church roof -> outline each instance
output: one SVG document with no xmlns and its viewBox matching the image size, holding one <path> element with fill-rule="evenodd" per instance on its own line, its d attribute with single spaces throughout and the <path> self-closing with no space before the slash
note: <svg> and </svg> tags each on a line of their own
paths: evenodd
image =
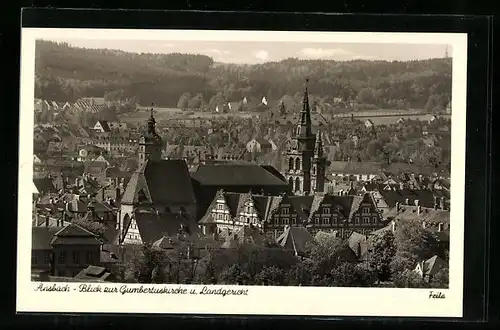
<svg viewBox="0 0 500 330">
<path fill-rule="evenodd" d="M 200 183 L 200 184 L 210 186 L 286 186 L 289 184 L 267 168 L 256 164 L 201 164 L 197 169 L 197 170 L 191 173 L 192 178 Z"/>
<path fill-rule="evenodd" d="M 134 172 L 126 188 L 123 196 L 121 200 L 121 204 L 136 204 L 141 202 L 141 197 L 143 202 L 156 205 L 194 204 L 196 202 L 187 165 L 183 160 L 148 160 L 143 167 Z"/>
</svg>

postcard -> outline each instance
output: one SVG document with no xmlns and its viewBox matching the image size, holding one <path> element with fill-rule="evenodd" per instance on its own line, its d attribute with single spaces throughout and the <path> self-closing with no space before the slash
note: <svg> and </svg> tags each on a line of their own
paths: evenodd
<svg viewBox="0 0 500 330">
<path fill-rule="evenodd" d="M 373 33 L 321 32 L 22 28 L 18 229 L 17 312 L 163 313 L 273 315 L 459 317 L 463 316 L 463 277 L 467 42 L 466 34 L 432 33 Z"/>
</svg>

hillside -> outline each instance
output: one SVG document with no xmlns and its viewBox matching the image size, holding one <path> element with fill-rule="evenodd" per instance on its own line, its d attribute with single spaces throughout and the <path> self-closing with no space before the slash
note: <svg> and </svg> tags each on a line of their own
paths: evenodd
<svg viewBox="0 0 500 330">
<path fill-rule="evenodd" d="M 450 99 L 451 91 L 451 59 L 441 59 L 401 62 L 355 60 L 347 62 L 293 59 L 254 65 L 238 65 L 215 63 L 213 59 L 204 55 L 180 54 L 140 54 L 101 49 L 97 50 L 71 47 L 66 44 L 39 40 L 36 45 L 36 70 L 35 97 L 60 101 L 72 101 L 84 96 L 104 96 L 111 98 L 125 98 L 134 97 L 142 104 L 154 103 L 166 107 L 177 107 L 181 97 L 191 100 L 192 107 L 200 108 L 213 103 L 214 99 L 234 102 L 240 101 L 243 97 L 258 102 L 264 95 L 271 103 L 284 98 L 297 100 L 303 90 L 305 77 L 310 77 L 310 91 L 317 102 L 333 104 L 337 96 L 345 100 L 356 100 L 363 108 L 430 108 L 444 108 Z"/>
</svg>

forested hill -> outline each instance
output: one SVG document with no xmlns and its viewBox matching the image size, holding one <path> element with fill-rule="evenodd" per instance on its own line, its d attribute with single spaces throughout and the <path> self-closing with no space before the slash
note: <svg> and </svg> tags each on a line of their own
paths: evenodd
<svg viewBox="0 0 500 330">
<path fill-rule="evenodd" d="M 118 95 L 122 97 L 136 97 L 141 104 L 153 103 L 163 106 L 175 107 L 183 94 L 195 95 L 206 105 L 215 97 L 236 103 L 243 98 L 259 100 L 264 96 L 271 102 L 287 96 L 293 97 L 302 92 L 305 78 L 310 78 L 309 90 L 314 98 L 324 101 L 339 97 L 345 100 L 356 100 L 361 104 L 384 108 L 424 108 L 429 101 L 442 107 L 449 101 L 451 94 L 451 59 L 436 59 L 402 62 L 353 60 L 345 62 L 318 60 L 287 59 L 279 62 L 251 65 L 215 64 L 213 59 L 204 55 L 180 54 L 140 54 L 104 49 L 86 49 L 71 47 L 67 44 L 38 40 L 36 46 L 36 97 L 59 101 L 72 101 L 84 96 Z"/>
</svg>

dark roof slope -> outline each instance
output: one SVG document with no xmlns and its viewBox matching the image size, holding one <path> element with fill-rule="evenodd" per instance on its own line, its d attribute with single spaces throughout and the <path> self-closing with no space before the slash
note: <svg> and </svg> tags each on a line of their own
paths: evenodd
<svg viewBox="0 0 500 330">
<path fill-rule="evenodd" d="M 32 250 L 47 250 L 51 249 L 50 242 L 54 235 L 56 233 L 62 229 L 62 227 L 32 227 Z"/>
<path fill-rule="evenodd" d="M 200 231 L 194 219 L 191 219 L 188 215 L 184 216 L 176 213 L 161 213 L 159 214 L 153 211 L 145 210 L 137 210 L 134 214 L 134 218 L 138 227 L 141 238 L 143 242 L 152 244 L 163 237 L 169 237 L 176 236 L 183 225 L 188 228 L 190 234 L 196 234 Z"/>
<path fill-rule="evenodd" d="M 203 164 L 198 166 L 197 170 L 191 173 L 192 178 L 199 182 L 200 184 L 210 186 L 288 186 L 288 183 L 275 173 L 271 173 L 269 168 L 254 164 Z"/>
<path fill-rule="evenodd" d="M 141 168 L 134 173 L 128 183 L 121 201 L 122 204 L 136 204 L 139 200 L 139 195 L 143 193 L 146 201 L 152 204 L 159 205 L 188 204 L 192 204 L 196 203 L 195 197 L 188 169 L 186 163 L 182 160 L 177 160 L 150 160 Z"/>
<path fill-rule="evenodd" d="M 51 178 L 34 178 L 33 181 L 35 186 L 39 192 L 48 193 L 54 192 L 57 190 L 56 189 Z"/>
</svg>

